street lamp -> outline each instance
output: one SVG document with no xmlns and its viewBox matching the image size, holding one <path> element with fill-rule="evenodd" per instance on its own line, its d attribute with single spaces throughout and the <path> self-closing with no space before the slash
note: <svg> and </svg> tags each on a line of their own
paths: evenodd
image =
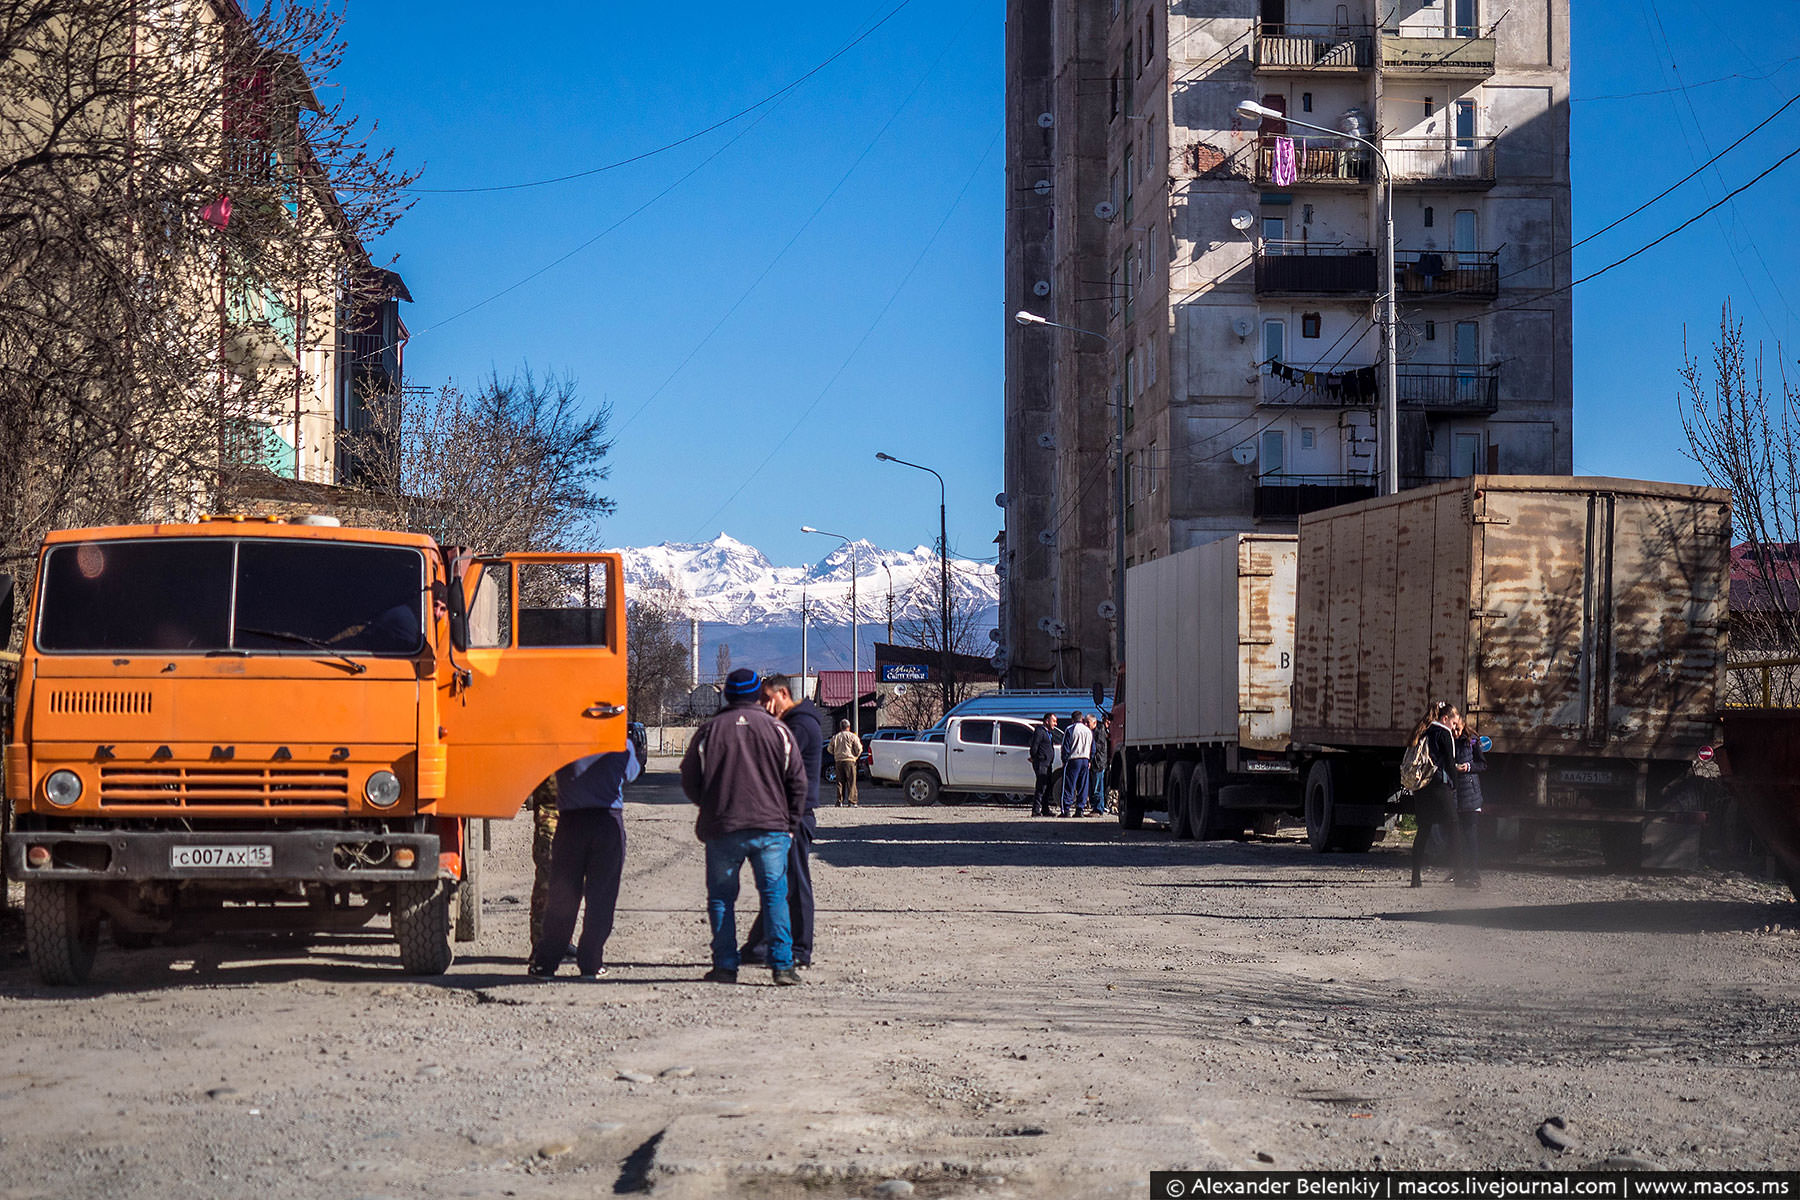
<svg viewBox="0 0 1800 1200">
<path fill-rule="evenodd" d="M 941 591 L 940 606 L 942 661 L 942 713 L 947 716 L 952 705 L 951 644 L 951 614 L 950 610 L 946 510 L 946 492 L 943 477 L 933 469 L 892 456 L 879 451 L 876 455 L 877 461 L 890 462 L 927 472 L 936 477 L 940 487 L 940 533 L 939 546 Z"/>
<path fill-rule="evenodd" d="M 1380 146 L 1373 140 L 1300 120 L 1246 98 L 1235 107 L 1239 116 L 1258 125 L 1265 119 L 1283 120 L 1288 124 L 1356 142 L 1372 150 L 1380 162 L 1385 183 L 1384 226 L 1384 286 L 1379 297 L 1384 328 L 1384 396 L 1381 417 L 1385 430 L 1382 440 L 1382 459 L 1383 493 L 1392 495 L 1400 490 L 1397 379 L 1396 253 L 1394 227 L 1393 176 L 1390 164 Z"/>
<path fill-rule="evenodd" d="M 844 543 L 850 552 L 852 570 L 851 591 L 852 619 L 852 672 L 851 703 L 853 728 L 857 734 L 861 735 L 860 698 L 859 619 L 857 601 L 857 560 L 855 543 L 846 536 L 821 530 L 810 526 L 801 526 L 801 532 L 836 538 Z"/>
<path fill-rule="evenodd" d="M 1115 667 L 1125 664 L 1125 533 L 1126 482 L 1124 466 L 1125 405 L 1122 397 L 1116 405 L 1116 429 L 1114 449 L 1114 463 L 1116 483 L 1114 607 L 1115 613 L 1116 656 Z M 1113 339 L 1100 332 L 1055 322 L 1024 310 L 1014 313 L 1014 321 L 1023 326 L 1038 325 L 1099 338 L 1112 351 Z"/>
</svg>

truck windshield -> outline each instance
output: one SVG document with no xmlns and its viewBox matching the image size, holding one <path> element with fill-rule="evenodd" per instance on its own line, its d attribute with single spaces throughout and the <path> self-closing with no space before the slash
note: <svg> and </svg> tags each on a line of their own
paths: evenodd
<svg viewBox="0 0 1800 1200">
<path fill-rule="evenodd" d="M 398 655 L 416 654 L 423 642 L 424 561 L 418 550 L 320 541 L 206 538 L 93 542 L 55 546 L 45 556 L 37 635 L 38 648 L 46 652 L 308 653 Z"/>
</svg>

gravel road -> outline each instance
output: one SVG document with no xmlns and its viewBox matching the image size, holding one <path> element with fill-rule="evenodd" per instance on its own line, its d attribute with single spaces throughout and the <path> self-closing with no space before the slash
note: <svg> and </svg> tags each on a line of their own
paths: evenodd
<svg viewBox="0 0 1800 1200">
<path fill-rule="evenodd" d="M 573 1196 L 647 1191 L 657 1197 L 1141 1196 L 1151 1167 L 1585 1167 L 1625 1158 L 1671 1167 L 1794 1167 L 1799 1160 L 1800 910 L 1771 885 L 1722 875 L 1609 876 L 1574 862 L 1492 873 L 1483 892 L 1406 888 L 1402 846 L 1319 858 L 1290 836 L 1245 843 L 1172 843 L 1159 829 L 1125 834 L 1110 820 L 1031 821 L 1018 806 L 904 807 L 885 789 L 856 810 L 823 809 L 815 863 L 822 932 L 806 987 L 778 990 L 750 969 L 736 988 L 699 983 L 706 961 L 701 854 L 666 762 L 630 791 L 628 868 L 605 982 L 529 982 L 523 974 L 530 824 L 496 824 L 483 935 L 441 980 L 401 977 L 386 938 L 232 939 L 128 952 L 104 946 L 93 987 L 40 989 L 16 951 L 0 971 L 0 1196 Z"/>
</svg>

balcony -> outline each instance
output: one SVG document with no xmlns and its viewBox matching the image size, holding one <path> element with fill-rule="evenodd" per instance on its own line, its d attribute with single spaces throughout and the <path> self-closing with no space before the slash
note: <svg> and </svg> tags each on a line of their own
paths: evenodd
<svg viewBox="0 0 1800 1200">
<path fill-rule="evenodd" d="M 1367 248 L 1320 246 L 1299 242 L 1265 242 L 1257 252 L 1255 268 L 1255 291 L 1258 296 L 1368 296 L 1376 291 L 1380 273 L 1374 251 Z"/>
<path fill-rule="evenodd" d="M 1255 35 L 1254 70 L 1266 74 L 1354 74 L 1369 70 L 1373 61 L 1373 29 L 1369 26 L 1341 25 L 1315 25 L 1259 22 Z"/>
<path fill-rule="evenodd" d="M 1294 183 L 1304 185 L 1366 186 L 1374 176 L 1371 167 L 1372 154 L 1368 149 L 1335 136 L 1320 135 L 1311 137 L 1294 137 L 1296 176 Z M 1258 141 L 1256 179 L 1258 184 L 1274 187 L 1287 185 L 1275 181 L 1276 143 L 1273 136 L 1264 136 Z"/>
<path fill-rule="evenodd" d="M 1496 42 L 1492 36 L 1477 36 L 1478 29 L 1470 27 L 1454 32 L 1422 33 L 1417 30 L 1384 32 L 1381 43 L 1382 70 L 1389 75 L 1428 78 L 1451 78 L 1478 79 L 1490 77 L 1496 68 Z"/>
<path fill-rule="evenodd" d="M 1303 475 L 1269 474 L 1258 477 L 1254 498 L 1254 514 L 1257 519 L 1295 520 L 1301 515 L 1372 498 L 1379 493 L 1372 476 L 1366 475 Z"/>
<path fill-rule="evenodd" d="M 1396 281 L 1399 294 L 1403 299 L 1487 302 L 1497 298 L 1499 289 L 1498 251 L 1473 251 L 1443 252 L 1426 250 L 1422 251 L 1397 251 L 1395 257 Z"/>
<path fill-rule="evenodd" d="M 1491 187 L 1495 181 L 1495 138 L 1392 138 L 1382 141 L 1382 148 L 1393 171 L 1396 185 L 1433 186 L 1456 188 Z"/>
<path fill-rule="evenodd" d="M 1499 409 L 1499 363 L 1482 365 L 1450 365 L 1402 364 L 1398 372 L 1399 407 L 1411 411 L 1448 415 L 1491 415 Z"/>
</svg>

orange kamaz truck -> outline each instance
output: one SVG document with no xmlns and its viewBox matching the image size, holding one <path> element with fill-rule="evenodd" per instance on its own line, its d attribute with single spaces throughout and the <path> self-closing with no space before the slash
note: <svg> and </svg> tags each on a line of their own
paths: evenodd
<svg viewBox="0 0 1800 1200">
<path fill-rule="evenodd" d="M 36 973 L 51 985 L 87 979 L 105 924 L 121 947 L 228 928 L 345 931 L 387 917 L 406 972 L 440 974 L 452 961 L 452 936 L 469 941 L 478 927 L 482 819 L 515 816 L 532 787 L 563 762 L 626 746 L 624 585 L 617 555 L 451 553 L 423 535 L 345 528 L 326 521 L 228 517 L 198 523 L 62 530 L 47 537 L 36 563 L 5 763 L 5 792 L 15 816 L 4 843 L 10 878 L 24 882 L 28 949 Z"/>
</svg>

